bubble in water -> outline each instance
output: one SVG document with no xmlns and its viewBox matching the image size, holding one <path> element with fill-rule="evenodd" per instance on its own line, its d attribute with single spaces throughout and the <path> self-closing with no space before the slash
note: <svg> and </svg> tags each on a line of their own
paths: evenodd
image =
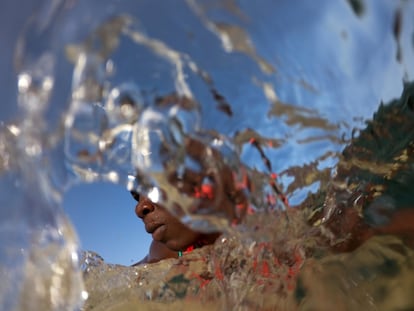
<svg viewBox="0 0 414 311">
<path fill-rule="evenodd" d="M 138 88 L 132 83 L 124 84 L 117 87 L 115 87 L 110 91 L 105 107 L 108 114 L 111 125 L 132 124 L 136 122 L 140 114 L 143 109 L 144 101 Z"/>
</svg>

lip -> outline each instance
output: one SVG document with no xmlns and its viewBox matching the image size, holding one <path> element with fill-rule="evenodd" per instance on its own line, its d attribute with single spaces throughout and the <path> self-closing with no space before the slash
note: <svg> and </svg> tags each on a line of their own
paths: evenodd
<svg viewBox="0 0 414 311">
<path fill-rule="evenodd" d="M 145 229 L 147 232 L 147 233 L 151 234 L 155 232 L 159 227 L 163 226 L 163 224 L 153 223 L 146 223 L 145 225 Z"/>
</svg>

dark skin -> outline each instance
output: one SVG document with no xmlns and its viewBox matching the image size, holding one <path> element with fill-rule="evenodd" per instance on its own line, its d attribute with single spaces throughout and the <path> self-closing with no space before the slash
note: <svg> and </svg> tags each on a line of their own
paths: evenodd
<svg viewBox="0 0 414 311">
<path fill-rule="evenodd" d="M 219 152 L 209 147 L 200 141 L 187 138 L 185 144 L 186 150 L 189 157 L 196 161 L 202 167 L 202 171 L 195 171 L 190 168 L 186 168 L 181 177 L 174 173 L 169 174 L 169 183 L 185 196 L 196 198 L 197 204 L 191 212 L 196 214 L 213 206 L 218 207 L 214 212 L 226 218 L 231 222 L 236 223 L 242 218 L 247 207 L 247 201 L 242 188 L 236 186 L 232 171 L 221 159 Z M 146 231 L 152 235 L 153 240 L 150 247 L 149 254 L 139 263 L 152 263 L 168 258 L 177 258 L 179 251 L 183 252 L 190 246 L 200 247 L 214 243 L 221 233 L 217 232 L 208 234 L 192 230 L 181 222 L 164 207 L 153 202 L 148 198 L 140 195 L 134 191 L 130 192 L 137 202 L 135 213 L 144 222 Z M 209 163 L 206 154 L 210 154 L 210 159 L 219 167 L 213 173 Z M 210 184 L 206 186 L 202 181 L 209 178 Z"/>
<path fill-rule="evenodd" d="M 140 198 L 136 193 L 132 192 L 135 199 L 137 199 L 137 204 L 135 210 L 136 215 L 144 222 L 146 231 L 152 235 L 153 239 L 147 256 L 135 265 L 146 263 L 153 263 L 170 258 L 178 258 L 178 251 L 184 251 L 190 246 L 202 241 L 203 245 L 213 244 L 220 235 L 220 233 L 207 234 L 190 229 L 164 208 L 161 206 L 152 202 L 147 198 Z M 348 233 L 348 237 L 345 241 L 330 247 L 335 252 L 347 252 L 352 251 L 358 247 L 374 235 L 383 234 L 389 234 L 398 236 L 404 239 L 409 246 L 414 247 L 414 209 L 410 208 L 401 209 L 394 213 L 390 218 L 387 224 L 374 228 L 365 223 L 363 219 L 357 213 L 355 209 L 347 208 L 337 216 L 333 216 L 326 224 L 336 236 L 344 236 Z"/>
<path fill-rule="evenodd" d="M 240 221 L 240 216 L 236 215 L 236 206 L 241 206 L 241 210 L 245 212 L 247 205 L 247 200 L 240 188 L 236 187 L 231 169 L 220 161 L 220 154 L 214 150 L 208 150 L 202 142 L 190 138 L 186 142 L 186 149 L 189 156 L 200 163 L 203 168 L 203 173 L 189 169 L 185 170 L 181 177 L 174 174 L 169 175 L 169 182 L 184 195 L 191 196 L 195 195 L 194 189 L 201 189 L 200 184 L 207 175 L 213 180 L 212 189 L 213 201 L 217 194 L 220 200 L 213 203 L 220 208 L 215 212 L 222 213 L 230 220 Z M 153 238 L 148 255 L 140 263 L 152 263 L 168 258 L 177 258 L 179 251 L 183 252 L 190 246 L 202 241 L 202 245 L 213 244 L 221 233 L 206 234 L 192 230 L 186 226 L 162 206 L 152 202 L 147 197 L 140 197 L 138 193 L 130 192 L 138 202 L 135 209 L 136 215 L 143 220 L 147 232 L 151 234 Z M 413 229 L 414 209 L 399 210 L 389 218 L 389 222 L 382 226 L 374 228 L 365 223 L 364 219 L 352 208 L 341 208 L 342 212 L 334 215 L 327 221 L 326 225 L 336 237 L 347 237 L 343 242 L 330 246 L 333 251 L 340 252 L 346 252 L 354 250 L 375 234 L 392 234 L 404 237 L 413 235 Z M 210 175 L 205 155 L 208 151 L 212 152 L 215 162 L 220 165 L 217 173 Z M 195 212 L 201 210 L 206 206 L 211 206 L 212 198 L 202 196 Z M 220 179 L 221 185 L 214 184 L 214 178 Z M 408 239 L 409 244 L 413 244 L 412 239 Z"/>
<path fill-rule="evenodd" d="M 213 203 L 219 208 L 213 212 L 225 215 L 228 219 L 232 220 L 245 216 L 235 215 L 236 205 L 242 206 L 241 211 L 246 211 L 247 201 L 242 191 L 235 186 L 231 169 L 222 163 L 220 155 L 216 150 L 207 148 L 201 141 L 187 138 L 185 142 L 186 154 L 199 163 L 204 173 L 189 169 L 185 170 L 182 177 L 174 173 L 168 175 L 169 182 L 178 190 L 186 195 L 192 196 L 195 188 L 199 190 L 202 180 L 208 177 L 213 181 L 213 189 L 214 197 L 219 199 Z M 390 215 L 388 221 L 380 226 L 369 226 L 355 208 L 337 207 L 335 214 L 328 218 L 325 224 L 334 237 L 346 237 L 343 241 L 329 247 L 335 252 L 348 252 L 354 250 L 374 235 L 385 234 L 397 235 L 404 239 L 407 244 L 414 247 L 414 208 L 407 206 L 404 208 L 400 208 Z M 148 255 L 143 262 L 155 262 L 165 258 L 172 258 L 177 257 L 177 251 L 181 251 L 198 240 L 204 238 L 200 232 L 196 232 L 186 227 L 162 207 L 144 198 L 137 204 L 136 211 L 137 215 L 144 221 L 147 231 L 152 234 L 154 239 Z M 398 138 L 403 136 L 385 130 L 389 128 L 401 128 L 401 133 L 412 133 L 412 84 L 409 84 L 399 103 L 391 104 L 387 112 L 376 116 L 377 120 L 366 130 L 360 136 L 369 142 L 377 141 L 378 136 L 390 137 L 394 136 Z M 374 153 L 364 145 L 359 144 L 357 140 L 345 154 L 345 158 L 356 156 L 375 160 L 378 152 Z M 213 205 L 211 201 L 202 199 L 194 212 L 196 215 L 204 206 L 208 208 Z M 412 151 L 407 144 L 406 148 L 407 154 L 411 155 Z M 213 243 L 218 234 L 207 240 Z M 211 167 L 209 163 L 218 163 L 217 168 Z M 341 174 L 347 176 L 354 174 L 346 171 Z M 388 143 L 383 146 L 387 151 Z M 164 224 L 158 229 L 160 223 Z M 398 109 L 393 109 L 396 104 Z M 172 98 L 174 102 L 178 98 Z M 206 157 L 210 153 L 210 158 Z"/>
<path fill-rule="evenodd" d="M 338 252 L 346 252 L 353 251 L 373 236 L 378 235 L 394 235 L 402 238 L 407 245 L 414 248 L 414 208 L 403 208 L 396 211 L 390 216 L 388 222 L 383 225 L 375 227 L 370 226 L 360 217 L 355 209 L 351 208 L 343 209 L 341 216 L 335 217 L 328 221 L 327 226 L 336 236 L 344 236 L 348 233 L 349 237 L 345 241 L 332 247 L 332 250 Z"/>
<path fill-rule="evenodd" d="M 135 210 L 136 215 L 144 222 L 146 231 L 151 234 L 153 238 L 148 255 L 137 264 L 146 263 L 152 263 L 157 262 L 163 259 L 178 257 L 178 251 L 185 251 L 188 247 L 201 242 L 204 245 L 213 244 L 220 234 L 221 233 L 215 233 L 207 234 L 195 231 L 183 224 L 163 207 L 150 201 L 148 198 L 138 198 Z M 133 192 L 133 196 L 137 199 L 137 194 Z"/>
<path fill-rule="evenodd" d="M 149 251 L 147 255 L 141 260 L 133 265 L 134 266 L 147 263 L 155 263 L 160 261 L 164 259 L 173 258 L 178 258 L 178 252 L 173 251 L 167 248 L 163 243 L 153 240 L 151 243 Z"/>
</svg>

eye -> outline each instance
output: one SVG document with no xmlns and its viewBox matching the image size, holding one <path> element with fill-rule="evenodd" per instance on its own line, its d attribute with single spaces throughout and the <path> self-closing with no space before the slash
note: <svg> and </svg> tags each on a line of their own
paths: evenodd
<svg viewBox="0 0 414 311">
<path fill-rule="evenodd" d="M 140 194 L 137 192 L 133 190 L 134 191 L 130 191 L 131 194 L 134 199 L 138 202 L 139 202 L 140 198 Z"/>
</svg>

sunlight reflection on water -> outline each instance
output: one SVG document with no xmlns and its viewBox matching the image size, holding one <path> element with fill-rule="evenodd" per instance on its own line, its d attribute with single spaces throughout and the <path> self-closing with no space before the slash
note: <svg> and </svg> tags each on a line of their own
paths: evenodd
<svg viewBox="0 0 414 311">
<path fill-rule="evenodd" d="M 65 1 L 44 1 L 21 33 L 14 52 L 17 94 L 4 90 L 8 104 L 3 107 L 0 137 L 1 207 L 0 240 L 4 240 L 0 254 L 0 269 L 12 286 L 0 289 L 2 310 L 22 310 L 36 302 L 44 310 L 75 310 L 85 296 L 80 280 L 76 250 L 77 240 L 61 208 L 62 196 L 75 183 L 109 181 L 151 196 L 194 227 L 237 234 L 228 223 L 241 218 L 248 208 L 258 212 L 281 210 L 300 205 L 313 194 L 330 189 L 355 191 L 352 184 L 333 183 L 344 148 L 352 143 L 383 102 L 387 103 L 401 96 L 404 82 L 413 81 L 413 3 L 406 1 L 322 1 L 318 7 L 304 1 L 295 7 L 288 1 L 258 5 L 244 1 L 119 1 L 115 2 L 90 0 L 81 2 Z M 395 172 L 393 159 L 381 167 L 352 159 L 338 168 L 351 171 L 353 167 L 391 178 Z M 239 210 L 224 203 L 232 190 L 242 192 L 250 204 Z M 214 189 L 214 196 L 202 195 L 186 187 L 186 175 L 191 171 L 197 174 L 197 187 Z M 254 234 L 246 237 L 253 240 L 250 252 L 258 252 Z M 243 300 L 240 292 L 234 291 L 235 296 L 227 301 Z M 250 256 L 244 245 L 239 245 L 240 254 Z M 27 290 L 34 284 L 42 284 L 32 294 Z M 262 230 L 265 238 L 274 239 L 273 233 Z M 217 255 L 215 266 L 226 265 Z"/>
</svg>

